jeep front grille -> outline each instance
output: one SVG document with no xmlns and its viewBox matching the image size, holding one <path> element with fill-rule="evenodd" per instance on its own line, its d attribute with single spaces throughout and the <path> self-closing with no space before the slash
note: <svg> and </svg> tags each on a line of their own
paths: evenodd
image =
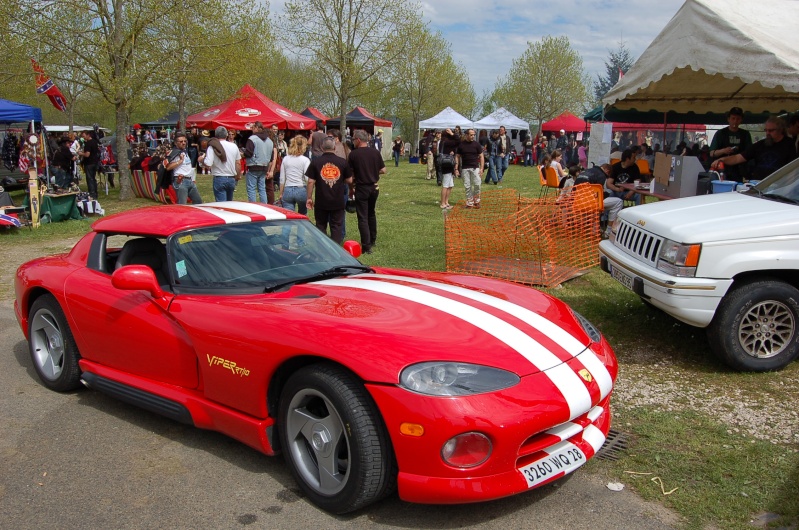
<svg viewBox="0 0 799 530">
<path fill-rule="evenodd" d="M 663 242 L 663 238 L 655 236 L 636 226 L 622 220 L 615 238 L 615 245 L 621 248 L 627 253 L 648 264 L 655 267 L 661 246 Z"/>
</svg>

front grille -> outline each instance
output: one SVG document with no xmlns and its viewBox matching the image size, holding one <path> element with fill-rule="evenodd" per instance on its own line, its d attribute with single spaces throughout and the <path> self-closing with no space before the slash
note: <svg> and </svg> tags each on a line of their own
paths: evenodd
<svg viewBox="0 0 799 530">
<path fill-rule="evenodd" d="M 628 254 L 655 267 L 660 249 L 664 240 L 640 228 L 625 221 L 621 221 L 615 240 L 615 245 L 621 248 Z"/>
</svg>

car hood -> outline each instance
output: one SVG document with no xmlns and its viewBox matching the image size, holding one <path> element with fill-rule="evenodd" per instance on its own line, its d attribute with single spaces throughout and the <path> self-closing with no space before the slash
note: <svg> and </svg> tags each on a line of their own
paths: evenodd
<svg viewBox="0 0 799 530">
<path fill-rule="evenodd" d="M 300 352 L 327 357 L 351 367 L 367 380 L 395 383 L 402 368 L 421 361 L 454 361 L 493 366 L 524 376 L 557 367 L 583 353 L 592 342 L 565 303 L 530 288 L 495 280 L 450 274 L 391 271 L 391 274 L 365 274 L 297 285 L 282 293 L 216 299 L 211 307 L 192 309 L 191 327 L 206 335 L 221 327 L 218 316 L 224 315 L 224 323 L 235 322 L 244 342 L 264 340 L 276 355 Z M 182 320 L 188 317 L 181 308 L 189 308 L 194 295 L 177 297 L 176 316 Z M 267 327 L 270 319 L 280 320 L 280 327 Z"/>
<path fill-rule="evenodd" d="M 799 233 L 799 206 L 775 201 L 735 192 L 727 192 L 658 202 L 626 209 L 619 214 L 620 218 L 649 232 L 683 243 L 704 243 L 763 236 L 763 227 L 767 225 L 769 236 L 795 235 Z"/>
</svg>

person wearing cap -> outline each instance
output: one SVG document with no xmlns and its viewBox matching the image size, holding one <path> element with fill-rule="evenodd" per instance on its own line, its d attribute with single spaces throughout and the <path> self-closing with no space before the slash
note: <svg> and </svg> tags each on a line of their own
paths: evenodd
<svg viewBox="0 0 799 530">
<path fill-rule="evenodd" d="M 710 157 L 715 161 L 727 156 L 744 152 L 752 146 L 752 139 L 748 130 L 740 128 L 743 117 L 743 110 L 739 107 L 732 107 L 727 114 L 728 126 L 717 131 L 710 146 Z M 725 168 L 725 179 L 742 182 L 745 172 L 745 165 L 739 165 L 736 167 Z"/>
<path fill-rule="evenodd" d="M 564 129 L 559 130 L 559 135 L 556 142 L 555 149 L 559 150 L 563 153 L 566 149 L 568 145 L 568 138 Z"/>
<path fill-rule="evenodd" d="M 214 138 L 210 140 L 205 155 L 201 155 L 201 162 L 210 169 L 213 180 L 213 190 L 216 202 L 231 201 L 238 181 L 241 179 L 240 151 L 235 144 L 227 140 L 228 132 L 225 127 L 220 126 L 215 129 Z"/>
<path fill-rule="evenodd" d="M 777 116 L 771 116 L 766 121 L 764 127 L 766 138 L 755 143 L 741 153 L 737 153 L 718 159 L 711 164 L 711 169 L 716 170 L 720 168 L 720 163 L 724 164 L 725 173 L 736 166 L 742 165 L 751 161 L 754 165 L 749 178 L 755 180 L 762 180 L 775 171 L 797 158 L 797 151 L 793 140 L 786 135 L 787 130 L 785 120 Z"/>
</svg>

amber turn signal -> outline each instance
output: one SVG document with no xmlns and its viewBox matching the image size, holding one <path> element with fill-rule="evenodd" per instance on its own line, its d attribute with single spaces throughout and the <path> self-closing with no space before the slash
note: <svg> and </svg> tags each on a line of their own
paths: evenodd
<svg viewBox="0 0 799 530">
<path fill-rule="evenodd" d="M 411 423 L 402 423 L 400 426 L 400 432 L 405 435 L 419 437 L 424 434 L 424 428 L 422 425 Z"/>
</svg>

